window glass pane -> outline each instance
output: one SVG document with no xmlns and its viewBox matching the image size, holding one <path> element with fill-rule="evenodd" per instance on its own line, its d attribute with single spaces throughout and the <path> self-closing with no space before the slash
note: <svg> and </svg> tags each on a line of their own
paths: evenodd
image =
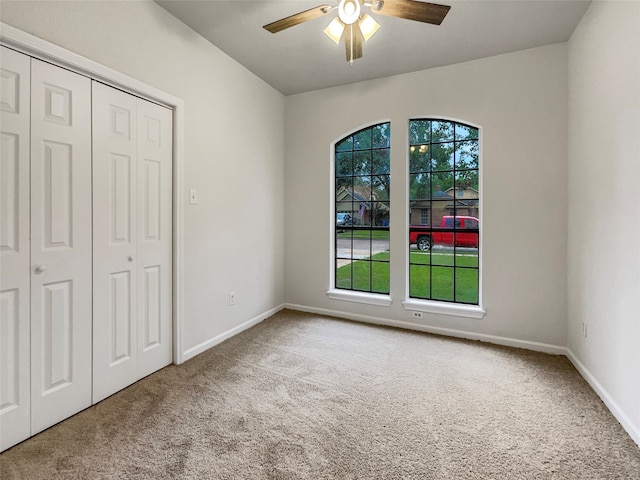
<svg viewBox="0 0 640 480">
<path fill-rule="evenodd" d="M 453 196 L 473 199 L 477 200 L 479 196 L 478 187 L 478 170 L 463 170 L 461 171 L 456 171 L 455 176 L 455 182 L 456 192 Z"/>
<path fill-rule="evenodd" d="M 336 260 L 336 287 L 343 289 L 352 289 L 352 280 L 351 263 L 346 261 Z"/>
<path fill-rule="evenodd" d="M 472 169 L 478 169 L 478 141 L 472 141 L 456 142 L 455 161 L 455 167 L 457 170 Z"/>
<path fill-rule="evenodd" d="M 432 267 L 432 298 L 436 300 L 454 301 L 454 268 L 444 267 Z"/>
<path fill-rule="evenodd" d="M 371 291 L 371 262 L 367 261 L 355 261 L 353 264 L 353 279 L 352 284 L 354 290 L 367 291 Z"/>
<path fill-rule="evenodd" d="M 438 206 L 443 207 L 447 206 L 451 209 L 453 205 L 452 203 L 453 197 L 451 194 L 451 190 L 454 185 L 454 173 L 450 171 L 448 172 L 437 172 L 432 175 L 432 199 L 435 201 L 447 202 Z"/>
<path fill-rule="evenodd" d="M 340 153 L 336 153 L 336 176 L 348 176 L 353 174 L 353 167 L 352 162 L 353 154 L 350 152 L 342 152 Z"/>
<path fill-rule="evenodd" d="M 456 247 L 456 266 L 465 267 L 479 267 L 478 258 L 478 249 L 471 247 Z"/>
<path fill-rule="evenodd" d="M 454 123 L 447 121 L 432 121 L 432 136 L 431 140 L 433 143 L 438 142 L 450 141 L 454 140 Z"/>
<path fill-rule="evenodd" d="M 410 251 L 410 261 L 412 265 L 431 265 L 432 250 L 421 250 L 416 247 L 418 246 L 412 246 L 412 248 Z"/>
<path fill-rule="evenodd" d="M 474 304 L 478 303 L 478 269 L 458 268 L 456 271 L 455 300 L 457 302 Z"/>
<path fill-rule="evenodd" d="M 410 150 L 409 161 L 409 168 L 410 172 L 429 172 L 431 169 L 431 158 L 430 153 L 428 147 L 412 146 L 408 149 Z"/>
<path fill-rule="evenodd" d="M 409 140 L 410 145 L 415 145 L 425 143 L 427 144 L 431 142 L 431 132 L 430 134 L 431 121 L 427 120 L 411 120 L 409 128 L 410 142 Z"/>
<path fill-rule="evenodd" d="M 372 202 L 372 226 L 377 227 L 389 227 L 389 202 Z"/>
<path fill-rule="evenodd" d="M 378 293 L 389 293 L 389 262 L 371 262 L 372 276 L 372 291 Z"/>
<path fill-rule="evenodd" d="M 478 129 L 476 128 L 461 124 L 455 124 L 455 137 L 457 141 L 468 139 L 478 139 Z"/>
<path fill-rule="evenodd" d="M 383 149 L 373 150 L 373 168 L 372 173 L 377 174 L 386 174 L 390 173 L 390 151 L 387 147 Z"/>
<path fill-rule="evenodd" d="M 431 298 L 431 281 L 430 277 L 431 267 L 423 265 L 410 265 L 409 273 L 410 281 L 410 297 L 427 299 Z"/>
<path fill-rule="evenodd" d="M 432 171 L 448 171 L 454 169 L 454 161 L 455 155 L 454 146 L 454 142 L 449 142 L 445 143 L 432 145 L 430 149 L 431 155 Z"/>
<path fill-rule="evenodd" d="M 372 159 L 371 150 L 364 151 L 358 151 L 354 152 L 354 175 L 370 175 L 372 171 Z"/>
<path fill-rule="evenodd" d="M 372 134 L 372 148 L 390 147 L 390 123 L 385 123 L 373 127 Z"/>
<path fill-rule="evenodd" d="M 359 132 L 354 135 L 354 139 L 353 144 L 354 150 L 367 150 L 372 148 L 371 141 L 371 129 L 366 129 Z"/>
<path fill-rule="evenodd" d="M 444 245 L 441 243 L 433 246 L 431 252 L 431 264 L 439 266 L 454 266 L 454 250 L 451 242 L 449 245 Z M 448 235 L 450 239 L 453 237 L 453 233 L 447 233 L 442 235 Z"/>
<path fill-rule="evenodd" d="M 353 193 L 353 177 L 341 177 L 336 179 L 336 213 L 351 210 L 351 203 L 353 200 L 352 191 Z"/>
<path fill-rule="evenodd" d="M 390 184 L 390 175 L 377 175 L 372 178 L 372 200 L 387 201 L 389 200 Z"/>
<path fill-rule="evenodd" d="M 349 136 L 336 144 L 336 151 L 351 151 L 353 148 L 353 137 Z"/>
<path fill-rule="evenodd" d="M 410 200 L 415 200 L 424 199 L 429 200 L 431 196 L 431 178 L 429 174 L 420 173 L 422 174 L 409 174 L 409 196 Z"/>
<path fill-rule="evenodd" d="M 352 240 L 353 230 L 347 230 L 337 227 L 336 230 L 336 259 L 353 259 L 352 255 L 353 251 L 352 247 L 353 243 Z"/>
</svg>

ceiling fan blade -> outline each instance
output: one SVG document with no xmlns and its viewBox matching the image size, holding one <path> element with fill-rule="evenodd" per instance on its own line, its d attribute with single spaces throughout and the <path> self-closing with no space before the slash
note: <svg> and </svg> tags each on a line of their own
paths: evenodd
<svg viewBox="0 0 640 480">
<path fill-rule="evenodd" d="M 263 26 L 263 28 L 272 33 L 276 33 L 291 27 L 322 16 L 331 11 L 331 7 L 325 4 L 287 17 Z"/>
<path fill-rule="evenodd" d="M 431 24 L 440 25 L 447 14 L 451 7 L 447 5 L 442 5 L 412 0 L 384 0 L 380 10 L 373 10 L 373 13 L 389 16 L 392 16 Z"/>
</svg>

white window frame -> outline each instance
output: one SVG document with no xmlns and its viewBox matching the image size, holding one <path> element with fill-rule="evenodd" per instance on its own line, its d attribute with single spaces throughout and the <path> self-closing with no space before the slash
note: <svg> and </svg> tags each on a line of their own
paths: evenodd
<svg viewBox="0 0 640 480">
<path fill-rule="evenodd" d="M 383 123 L 389 123 L 392 129 L 391 119 L 385 119 L 368 122 L 340 135 L 330 143 L 330 166 L 329 199 L 330 205 L 329 209 L 330 253 L 329 278 L 329 287 L 326 293 L 330 299 L 379 306 L 389 307 L 393 302 L 391 295 L 365 292 L 353 291 L 335 288 L 335 278 L 336 272 L 335 265 L 336 253 L 335 248 L 336 242 L 335 233 L 335 221 L 337 212 L 335 210 L 335 150 L 336 144 L 345 138 L 361 130 Z M 390 149 L 394 148 L 390 145 Z"/>
<path fill-rule="evenodd" d="M 406 253 L 404 266 L 405 274 L 405 295 L 402 304 L 405 310 L 412 312 L 420 312 L 469 318 L 482 319 L 486 313 L 483 303 L 482 287 L 483 267 L 483 250 L 484 246 L 483 235 L 483 211 L 484 207 L 483 180 L 483 130 L 482 126 L 469 121 L 440 115 L 423 115 L 419 116 L 413 116 L 407 120 L 406 128 L 407 134 L 404 145 L 406 162 L 405 175 L 405 181 L 408 185 L 410 171 L 409 152 L 409 124 L 411 120 L 427 120 L 446 121 L 464 124 L 478 129 L 479 154 L 478 163 L 478 187 L 480 199 L 478 217 L 480 221 L 479 230 L 478 273 L 478 305 L 472 305 L 441 301 L 410 298 L 409 269 L 409 258 L 410 254 L 409 241 L 409 227 L 404 232 L 405 237 Z M 407 188 L 405 203 L 405 211 L 407 215 L 410 211 L 409 188 Z"/>
</svg>

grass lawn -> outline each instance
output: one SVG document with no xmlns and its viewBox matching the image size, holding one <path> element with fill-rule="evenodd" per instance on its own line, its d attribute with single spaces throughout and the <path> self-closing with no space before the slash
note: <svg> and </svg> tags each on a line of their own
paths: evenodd
<svg viewBox="0 0 640 480">
<path fill-rule="evenodd" d="M 415 298 L 449 301 L 474 304 L 478 304 L 478 254 L 460 253 L 454 256 L 451 252 L 410 252 L 410 297 Z M 389 252 L 383 252 L 373 256 L 367 260 L 357 260 L 348 265 L 338 268 L 336 274 L 336 287 L 379 293 L 389 293 Z M 472 267 L 470 268 L 452 268 L 457 267 Z"/>
</svg>

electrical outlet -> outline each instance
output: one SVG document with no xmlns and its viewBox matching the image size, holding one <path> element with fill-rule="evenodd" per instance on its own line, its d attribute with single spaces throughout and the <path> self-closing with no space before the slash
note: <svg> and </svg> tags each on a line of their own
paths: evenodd
<svg viewBox="0 0 640 480">
<path fill-rule="evenodd" d="M 236 299 L 235 296 L 236 296 L 235 292 L 230 292 L 228 298 L 229 306 L 234 306 L 235 304 Z"/>
<path fill-rule="evenodd" d="M 416 319 L 422 319 L 423 317 L 423 312 L 417 311 L 413 311 L 412 313 L 412 317 Z"/>
</svg>

